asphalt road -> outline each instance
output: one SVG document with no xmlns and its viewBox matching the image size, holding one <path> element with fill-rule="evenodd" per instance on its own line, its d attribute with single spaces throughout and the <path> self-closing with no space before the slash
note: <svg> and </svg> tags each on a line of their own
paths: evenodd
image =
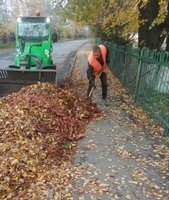
<svg viewBox="0 0 169 200">
<path fill-rule="evenodd" d="M 53 54 L 52 52 L 53 62 L 56 64 L 57 68 L 58 80 L 59 84 L 63 84 L 62 83 L 65 77 L 67 77 L 69 75 L 69 71 L 71 66 L 72 60 L 76 52 L 81 46 L 82 45 L 88 42 L 88 40 L 84 40 L 84 39 L 82 40 L 75 40 L 63 42 L 57 43 L 56 42 L 53 46 Z"/>
<path fill-rule="evenodd" d="M 15 56 L 15 50 L 4 50 L 1 52 L 0 50 L 0 69 L 8 67 L 10 65 L 14 64 Z"/>
</svg>

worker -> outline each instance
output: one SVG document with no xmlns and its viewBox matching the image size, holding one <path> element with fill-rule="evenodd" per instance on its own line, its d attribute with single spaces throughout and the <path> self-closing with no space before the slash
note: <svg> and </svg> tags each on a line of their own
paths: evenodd
<svg viewBox="0 0 169 200">
<path fill-rule="evenodd" d="M 91 93 L 92 88 L 95 87 L 95 78 L 100 78 L 102 89 L 102 101 L 106 107 L 107 105 L 108 107 L 107 96 L 107 86 L 108 88 L 107 80 L 107 76 L 106 72 L 108 69 L 107 60 L 108 62 L 108 51 L 106 47 L 107 46 L 100 44 L 102 45 L 94 46 L 88 57 L 88 62 L 87 77 L 89 81 L 89 84 L 87 92 L 87 94 L 88 98 Z"/>
</svg>

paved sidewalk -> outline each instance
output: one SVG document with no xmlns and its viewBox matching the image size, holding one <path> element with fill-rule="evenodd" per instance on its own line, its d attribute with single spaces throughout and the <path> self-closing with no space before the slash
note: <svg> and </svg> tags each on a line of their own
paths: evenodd
<svg viewBox="0 0 169 200">
<path fill-rule="evenodd" d="M 144 124 L 141 123 L 140 118 L 141 116 L 134 115 L 130 112 L 132 107 L 137 110 L 121 85 L 116 79 L 112 80 L 113 76 L 109 75 L 109 80 L 108 97 L 111 104 L 107 107 L 104 106 L 101 101 L 101 91 L 99 79 L 97 82 L 92 100 L 97 103 L 98 107 L 105 113 L 106 117 L 90 124 L 86 129 L 86 137 L 78 142 L 78 150 L 74 160 L 74 176 L 73 200 L 109 200 L 113 199 L 126 200 L 158 200 L 169 200 L 169 172 L 167 168 L 168 158 L 166 155 L 162 155 L 160 149 L 162 144 L 164 143 L 163 139 L 160 135 L 156 134 L 152 136 L 153 130 L 159 130 L 159 128 L 148 126 L 148 122 Z M 87 56 L 92 47 L 91 44 L 87 43 L 80 48 L 77 54 L 75 65 L 72 75 L 72 79 L 74 82 L 74 86 L 81 95 L 85 95 L 87 90 L 86 74 L 87 64 Z M 146 114 L 142 116 L 142 118 L 146 118 Z M 144 113 L 139 108 L 140 113 Z M 166 149 L 163 144 L 162 148 Z M 117 88 L 122 88 L 121 91 Z M 125 94 L 127 99 L 125 99 Z"/>
</svg>

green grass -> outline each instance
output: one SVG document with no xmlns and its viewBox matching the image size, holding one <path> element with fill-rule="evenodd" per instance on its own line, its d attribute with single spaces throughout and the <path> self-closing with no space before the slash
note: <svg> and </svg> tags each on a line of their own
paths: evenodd
<svg viewBox="0 0 169 200">
<path fill-rule="evenodd" d="M 151 106 L 152 106 L 155 111 L 156 112 L 160 115 L 164 116 L 165 117 L 169 117 L 169 93 L 164 93 L 149 89 L 147 89 L 146 91 L 145 89 L 146 99 L 146 103 L 147 103 Z"/>
</svg>

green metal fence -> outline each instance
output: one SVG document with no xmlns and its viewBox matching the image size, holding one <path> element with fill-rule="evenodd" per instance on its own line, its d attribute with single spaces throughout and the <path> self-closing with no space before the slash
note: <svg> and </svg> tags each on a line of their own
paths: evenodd
<svg viewBox="0 0 169 200">
<path fill-rule="evenodd" d="M 105 42 L 106 46 L 108 46 L 109 51 L 110 55 L 110 64 L 109 62 L 110 69 L 113 73 L 123 84 L 128 89 L 130 94 L 132 95 L 136 102 L 145 107 L 152 115 L 154 117 L 160 121 L 164 125 L 165 129 L 164 134 L 169 136 L 169 53 L 163 52 L 150 51 L 150 50 L 145 48 L 141 49 L 137 48 L 133 48 L 132 46 L 121 46 L 114 44 Z"/>
</svg>

